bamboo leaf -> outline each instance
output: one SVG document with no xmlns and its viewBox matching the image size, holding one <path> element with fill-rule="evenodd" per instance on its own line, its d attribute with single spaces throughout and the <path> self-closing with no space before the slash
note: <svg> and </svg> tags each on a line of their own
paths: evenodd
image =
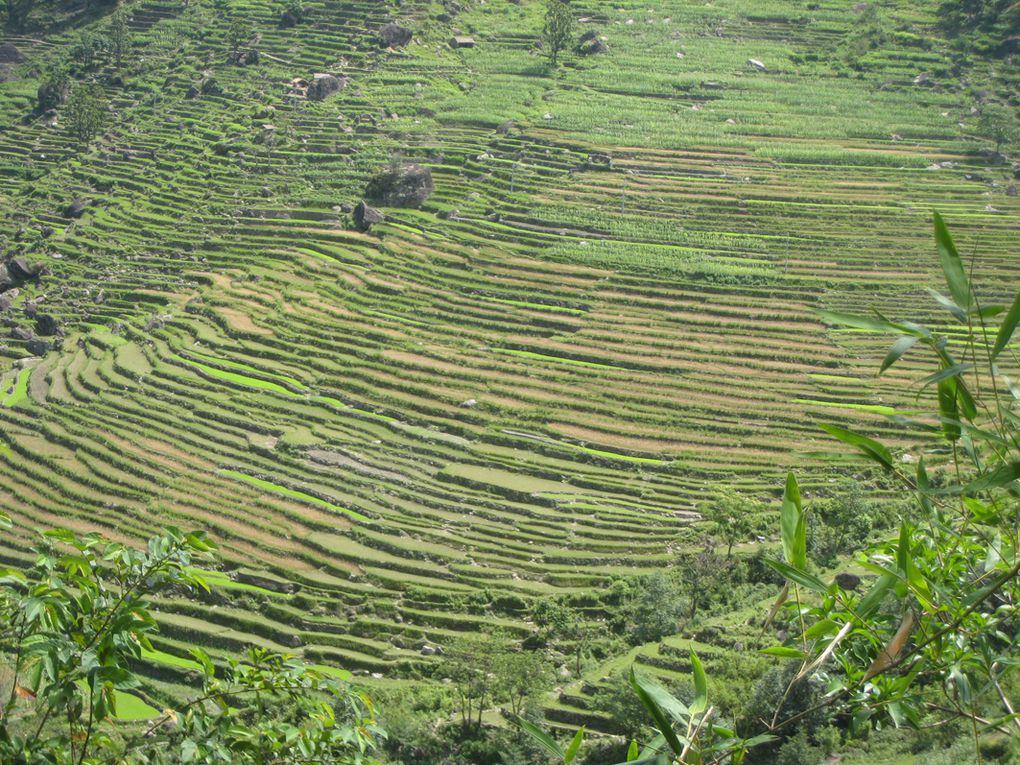
<svg viewBox="0 0 1020 765">
<path fill-rule="evenodd" d="M 943 369 L 921 380 L 921 389 L 925 388 L 930 385 L 947 379 L 956 378 L 974 367 L 972 363 L 957 363 Z"/>
<path fill-rule="evenodd" d="M 891 452 L 884 446 L 875 440 L 858 434 L 838 426 L 822 423 L 820 427 L 835 438 L 857 449 L 866 456 L 878 462 L 887 469 L 893 469 L 893 460 Z"/>
<path fill-rule="evenodd" d="M 642 758 L 650 757 L 654 755 L 658 755 L 661 751 L 666 742 L 662 734 L 658 734 L 640 750 L 639 756 Z M 634 743 L 636 747 L 636 741 Z"/>
<path fill-rule="evenodd" d="M 946 379 L 938 382 L 938 392 L 939 408 L 942 419 L 942 427 L 945 438 L 950 441 L 958 441 L 961 434 L 960 426 L 951 423 L 959 420 L 959 412 L 957 404 L 956 387 L 953 380 Z"/>
<path fill-rule="evenodd" d="M 1008 344 L 1020 320 L 1020 293 L 1019 291 L 1007 315 L 999 329 L 991 355 L 994 360 Z"/>
<path fill-rule="evenodd" d="M 555 758 L 561 762 L 566 761 L 566 754 L 557 742 L 551 736 L 536 725 L 525 719 L 518 716 L 516 721 L 519 726 L 525 733 L 551 756 Z"/>
<path fill-rule="evenodd" d="M 830 324 L 874 331 L 893 333 L 900 333 L 893 323 L 881 318 L 876 318 L 868 316 L 861 316 L 829 311 L 818 311 L 823 320 Z"/>
<path fill-rule="evenodd" d="M 563 760 L 566 765 L 570 765 L 575 758 L 580 748 L 584 737 L 585 728 L 583 725 L 576 733 L 564 755 Z"/>
<path fill-rule="evenodd" d="M 896 574 L 885 573 L 878 580 L 869 592 L 860 602 L 856 610 L 856 615 L 862 619 L 866 619 L 875 613 L 887 594 L 894 586 L 898 580 Z"/>
<path fill-rule="evenodd" d="M 1001 559 L 1002 540 L 1000 531 L 996 531 L 989 545 L 987 555 L 983 563 L 983 570 L 986 574 L 993 570 L 999 563 Z"/>
<path fill-rule="evenodd" d="M 869 667 L 863 678 L 864 682 L 879 674 L 892 665 L 910 636 L 914 622 L 913 612 L 907 611 L 902 620 L 899 628 L 888 644 L 880 651 L 879 655 Z"/>
<path fill-rule="evenodd" d="M 800 491 L 794 475 L 791 471 L 787 478 L 780 518 L 780 525 L 782 544 L 786 561 L 795 568 L 800 569 L 806 568 L 806 521 L 802 506 Z"/>
<path fill-rule="evenodd" d="M 667 718 L 666 713 L 660 703 L 666 696 L 682 708 L 682 704 L 654 682 L 636 674 L 632 666 L 630 674 L 630 683 L 635 692 L 655 722 L 655 726 L 664 737 L 674 754 L 679 755 L 683 752 L 684 748 L 672 727 L 671 721 Z"/>
<path fill-rule="evenodd" d="M 784 582 L 784 585 L 777 599 L 771 608 L 765 622 L 764 629 L 767 629 L 772 623 L 779 610 L 788 597 L 789 593 L 789 582 Z"/>
<path fill-rule="evenodd" d="M 780 658 L 796 660 L 800 661 L 806 659 L 806 654 L 802 651 L 798 649 L 786 646 L 773 646 L 771 647 L 759 650 L 759 653 L 766 655 L 774 656 Z"/>
<path fill-rule="evenodd" d="M 880 366 L 879 375 L 894 364 L 901 358 L 904 353 L 916 344 L 919 338 L 915 336 L 902 336 L 895 341 Z"/>
<path fill-rule="evenodd" d="M 704 711 L 707 707 L 708 699 L 707 684 L 707 680 L 702 663 L 694 651 L 692 650 L 690 656 L 692 666 L 695 694 L 689 710 L 692 715 L 697 715 Z"/>
<path fill-rule="evenodd" d="M 804 571 L 777 560 L 766 558 L 762 561 L 785 578 L 810 590 L 824 594 L 828 592 L 828 586 L 818 578 Z"/>
<path fill-rule="evenodd" d="M 972 308 L 973 300 L 970 286 L 959 255 L 951 235 L 941 215 L 937 211 L 934 215 L 934 224 L 935 236 L 940 260 L 946 281 L 953 299 L 957 305 L 968 311 Z"/>
<path fill-rule="evenodd" d="M 954 302 L 935 290 L 928 288 L 927 291 L 938 303 L 944 307 L 956 318 L 962 322 L 967 322 L 967 312 Z"/>
<path fill-rule="evenodd" d="M 853 621 L 846 622 L 826 648 L 820 653 L 816 659 L 802 669 L 798 674 L 796 680 L 809 675 L 825 664 L 831 656 L 840 642 L 849 634 L 853 626 Z"/>
<path fill-rule="evenodd" d="M 1014 462 L 1002 466 L 990 473 L 983 476 L 964 487 L 963 492 L 970 495 L 1005 486 L 1020 478 L 1020 462 Z"/>
</svg>

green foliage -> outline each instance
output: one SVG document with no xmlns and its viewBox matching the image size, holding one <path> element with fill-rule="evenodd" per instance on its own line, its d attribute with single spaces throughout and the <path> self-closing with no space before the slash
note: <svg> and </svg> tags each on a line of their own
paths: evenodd
<svg viewBox="0 0 1020 765">
<path fill-rule="evenodd" d="M 640 699 L 632 690 L 629 680 L 629 671 L 620 670 L 611 674 L 608 680 L 601 683 L 594 697 L 593 705 L 596 710 L 610 717 L 614 725 L 614 731 L 629 739 L 650 740 L 654 735 L 652 721 Z M 690 700 L 692 693 L 690 685 L 670 685 L 669 689 L 674 695 L 686 701 Z"/>
<path fill-rule="evenodd" d="M 131 35 L 128 23 L 128 15 L 126 10 L 120 8 L 111 15 L 106 34 L 110 49 L 113 54 L 115 63 L 118 68 L 123 67 L 124 58 L 130 48 L 131 42 Z"/>
<path fill-rule="evenodd" d="M 69 58 L 79 71 L 88 72 L 96 66 L 110 46 L 110 40 L 104 35 L 87 30 L 83 30 L 79 34 L 78 41 L 69 49 Z"/>
<path fill-rule="evenodd" d="M 639 750 L 636 757 L 628 757 L 628 761 L 647 763 L 668 761 L 706 765 L 727 762 L 739 765 L 749 749 L 769 742 L 774 738 L 767 734 L 746 738 L 742 737 L 733 730 L 714 721 L 716 710 L 709 703 L 705 673 L 696 654 L 692 652 L 691 658 L 694 693 L 690 703 L 686 704 L 654 681 L 638 674 L 631 668 L 630 684 L 652 719 L 659 734 L 644 750 Z"/>
<path fill-rule="evenodd" d="M 565 748 L 558 743 L 555 739 L 533 723 L 520 717 L 517 722 L 526 733 L 549 755 L 564 765 L 570 765 L 575 759 L 580 749 L 584 736 L 584 727 L 579 729 Z"/>
<path fill-rule="evenodd" d="M 661 571 L 638 579 L 633 583 L 630 596 L 621 610 L 621 617 L 624 623 L 628 640 L 634 645 L 655 641 L 678 631 L 680 622 L 686 612 L 684 590 L 675 577 Z"/>
<path fill-rule="evenodd" d="M 541 653 L 524 649 L 505 635 L 496 633 L 485 635 L 465 635 L 447 644 L 440 674 L 451 681 L 457 698 L 457 705 L 462 728 L 481 728 L 483 713 L 497 704 L 508 704 L 512 715 L 516 716 L 524 713 L 530 701 L 551 686 L 553 678 L 551 669 Z"/>
<path fill-rule="evenodd" d="M 701 551 L 680 553 L 677 557 L 677 570 L 681 584 L 682 597 L 676 600 L 677 605 L 686 604 L 687 608 L 684 614 L 688 620 L 693 620 L 700 609 L 707 609 L 717 602 L 734 583 L 734 575 L 737 571 L 736 561 L 731 557 L 718 555 L 713 546 L 708 544 Z"/>
<path fill-rule="evenodd" d="M 1020 17 L 1015 0 L 943 0 L 938 9 L 939 24 L 944 31 L 952 37 L 970 42 L 979 42 L 979 33 L 995 33 L 994 39 L 998 40 L 1005 36 L 1020 31 Z"/>
<path fill-rule="evenodd" d="M 861 69 L 866 68 L 865 60 L 868 54 L 881 48 L 887 40 L 887 35 L 883 22 L 876 5 L 869 3 L 860 13 L 849 34 L 836 50 L 836 55 L 841 62 L 854 69 Z"/>
<path fill-rule="evenodd" d="M 809 556 L 814 562 L 827 567 L 835 563 L 838 556 L 857 551 L 867 543 L 875 526 L 878 515 L 874 503 L 868 501 L 860 483 L 856 481 L 846 481 L 836 489 L 832 498 L 818 500 L 812 504 L 812 513 L 808 519 L 807 534 L 807 545 Z"/>
<path fill-rule="evenodd" d="M 990 103 L 983 106 L 977 124 L 977 131 L 979 135 L 995 144 L 995 152 L 999 153 L 1002 146 L 1015 143 L 1020 140 L 1020 125 L 1013 110 L 1006 106 L 994 103 Z"/>
<path fill-rule="evenodd" d="M 255 32 L 254 27 L 249 19 L 242 13 L 237 13 L 231 19 L 226 31 L 226 39 L 229 50 L 232 54 L 236 54 L 240 53 L 241 49 L 249 45 L 255 37 Z"/>
<path fill-rule="evenodd" d="M 102 88 L 98 83 L 77 84 L 72 90 L 64 110 L 63 117 L 69 132 L 82 144 L 88 143 L 101 132 L 106 123 L 109 105 Z"/>
<path fill-rule="evenodd" d="M 764 674 L 755 684 L 738 722 L 737 729 L 744 735 L 749 736 L 776 729 L 777 722 L 794 718 L 796 722 L 775 730 L 777 737 L 774 741 L 766 742 L 749 756 L 749 761 L 768 763 L 788 740 L 823 729 L 829 717 L 829 712 L 822 703 L 823 691 L 821 681 L 815 678 L 794 683 L 799 669 L 795 663 L 779 667 L 774 667 Z"/>
<path fill-rule="evenodd" d="M 573 34 L 574 20 L 569 0 L 547 0 L 545 20 L 542 35 L 544 45 L 552 66 L 557 66 L 559 54 L 570 44 Z"/>
<path fill-rule="evenodd" d="M 823 749 L 810 743 L 806 730 L 801 729 L 796 735 L 786 740 L 778 750 L 775 757 L 771 762 L 775 765 L 820 765 L 826 754 Z"/>
<path fill-rule="evenodd" d="M 750 498 L 745 497 L 727 487 L 716 491 L 710 500 L 700 509 L 704 518 L 714 524 L 713 534 L 727 545 L 726 557 L 731 557 L 733 546 L 747 540 L 753 532 L 752 518 L 761 510 L 760 503 Z"/>
<path fill-rule="evenodd" d="M 29 17 L 36 4 L 36 0 L 5 0 L 6 22 L 8 27 L 14 31 L 18 31 L 24 28 Z"/>
<path fill-rule="evenodd" d="M 585 665 L 606 642 L 607 630 L 605 623 L 587 618 L 581 609 L 573 607 L 564 597 L 547 597 L 536 600 L 531 607 L 530 616 L 533 623 L 538 629 L 534 642 L 538 645 L 549 647 L 572 659 L 573 670 L 576 676 L 580 676 Z"/>
<path fill-rule="evenodd" d="M 843 317 L 848 325 L 901 336 L 893 346 L 903 348 L 902 337 L 911 337 L 931 354 L 935 371 L 921 382 L 923 387 L 937 386 L 937 415 L 930 420 L 899 418 L 931 441 L 943 441 L 950 469 L 941 485 L 932 482 L 924 459 L 908 474 L 875 441 L 841 429 L 833 434 L 885 469 L 917 502 L 916 512 L 901 521 L 898 536 L 863 550 L 860 563 L 878 579 L 862 596 L 816 581 L 795 565 L 784 571 L 796 591 L 799 585 L 818 591 L 821 600 L 805 608 L 799 596 L 788 619 L 798 635 L 790 643 L 806 656 L 787 687 L 790 693 L 813 677 L 825 679 L 829 694 L 823 705 L 846 708 L 857 731 L 875 724 L 918 725 L 926 713 L 937 712 L 939 724 L 958 719 L 970 720 L 976 732 L 1012 729 L 1013 704 L 1004 690 L 1016 663 L 1015 648 L 1020 631 L 1020 563 L 1016 522 L 1020 493 L 1020 421 L 1015 412 L 1020 395 L 1001 365 L 1001 354 L 1009 352 L 1018 314 L 997 305 L 985 305 L 971 285 L 953 239 L 941 218 L 935 215 L 935 236 L 942 268 L 951 297 L 931 293 L 956 323 L 950 336 L 912 322 L 890 321 L 876 311 L 875 317 Z M 803 714 L 784 721 L 774 717 L 772 729 L 792 725 Z M 989 322 L 1006 313 L 997 331 Z"/>
<path fill-rule="evenodd" d="M 37 112 L 41 113 L 57 107 L 65 101 L 70 90 L 70 75 L 68 67 L 64 61 L 59 61 L 53 65 L 45 76 L 37 92 Z"/>
<path fill-rule="evenodd" d="M 158 629 L 147 599 L 169 588 L 208 588 L 192 563 L 210 556 L 216 547 L 202 532 L 186 533 L 169 528 L 140 551 L 91 533 L 79 535 L 64 529 L 46 531 L 29 571 L 0 570 L 0 621 L 9 626 L 0 642 L 0 663 L 10 669 L 9 685 L 0 701 L 0 763 L 78 765 L 106 762 L 146 765 L 181 763 L 290 763 L 333 757 L 344 762 L 362 762 L 382 734 L 372 722 L 370 701 L 292 658 L 253 648 L 244 660 L 232 660 L 220 671 L 201 649 L 191 651 L 202 668 L 202 689 L 195 698 L 175 709 L 169 709 L 139 730 L 118 729 L 112 724 L 125 694 L 142 685 L 129 664 L 153 649 L 149 636 Z"/>
</svg>

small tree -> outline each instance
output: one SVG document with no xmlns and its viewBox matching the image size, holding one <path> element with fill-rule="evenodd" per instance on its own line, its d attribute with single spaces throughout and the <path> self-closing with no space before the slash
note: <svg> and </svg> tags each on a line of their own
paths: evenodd
<svg viewBox="0 0 1020 765">
<path fill-rule="evenodd" d="M 572 38 L 574 21 L 568 0 L 548 0 L 542 39 L 546 48 L 552 65 L 556 66 L 560 52 L 568 46 Z"/>
<path fill-rule="evenodd" d="M 101 86 L 95 82 L 76 86 L 72 91 L 65 108 L 64 117 L 69 131 L 83 144 L 87 144 L 101 132 L 105 124 L 108 107 L 108 102 Z"/>
<path fill-rule="evenodd" d="M 451 681 L 457 696 L 462 728 L 466 731 L 471 728 L 480 728 L 482 715 L 492 702 L 495 690 L 492 681 L 495 664 L 495 651 L 491 641 L 480 637 L 466 635 L 448 643 L 446 647 L 445 656 L 441 669 L 443 676 Z"/>
<path fill-rule="evenodd" d="M 122 67 L 124 58 L 130 47 L 130 29 L 128 25 L 128 13 L 123 9 L 119 9 L 110 16 L 110 21 L 107 31 L 107 37 L 117 68 Z"/>
<path fill-rule="evenodd" d="M 978 120 L 977 129 L 980 136 L 990 141 L 994 142 L 996 155 L 1004 144 L 1009 144 L 1020 140 L 1020 125 L 1011 109 L 1001 104 L 992 103 L 983 106 Z"/>
<path fill-rule="evenodd" d="M 724 557 L 716 553 L 710 542 L 701 551 L 681 553 L 677 559 L 677 567 L 686 592 L 687 606 L 686 619 L 694 620 L 700 608 L 707 608 L 720 596 L 730 580 L 734 562 L 730 557 Z"/>
<path fill-rule="evenodd" d="M 82 31 L 77 42 L 71 47 L 69 55 L 73 63 L 82 71 L 88 71 L 94 68 L 103 54 L 109 47 L 109 41 L 104 35 L 87 31 Z"/>
<path fill-rule="evenodd" d="M 259 55 L 257 50 L 253 47 L 256 41 L 256 32 L 250 21 L 243 15 L 235 15 L 228 25 L 226 38 L 229 48 L 228 63 L 243 65 L 257 62 Z"/>
<path fill-rule="evenodd" d="M 713 534 L 727 545 L 726 557 L 731 558 L 733 545 L 746 541 L 752 530 L 752 526 L 749 515 L 760 511 L 760 505 L 753 500 L 744 498 L 729 487 L 718 490 L 702 510 L 702 515 L 714 524 Z"/>
<path fill-rule="evenodd" d="M 624 619 L 629 642 L 634 645 L 658 640 L 679 630 L 681 619 L 689 606 L 682 589 L 674 577 L 660 571 L 635 580 L 632 594 L 621 610 Z"/>
<path fill-rule="evenodd" d="M 553 676 L 550 666 L 541 653 L 505 645 L 495 657 L 494 664 L 494 681 L 496 698 L 501 702 L 508 702 L 511 713 L 515 716 L 521 715 L 533 700 L 552 686 Z"/>
</svg>

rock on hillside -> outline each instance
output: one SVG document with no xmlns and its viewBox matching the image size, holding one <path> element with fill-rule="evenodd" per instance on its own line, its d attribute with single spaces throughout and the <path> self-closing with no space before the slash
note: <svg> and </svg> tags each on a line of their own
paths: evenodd
<svg viewBox="0 0 1020 765">
<path fill-rule="evenodd" d="M 24 58 L 19 49 L 10 42 L 0 44 L 0 64 L 15 64 L 23 62 Z"/>
<path fill-rule="evenodd" d="M 388 168 L 374 177 L 367 186 L 365 195 L 368 200 L 381 205 L 393 207 L 417 207 L 424 203 L 433 191 L 434 186 L 430 169 L 417 164 L 408 163 Z"/>
<path fill-rule="evenodd" d="M 383 222 L 386 218 L 381 212 L 361 201 L 353 210 L 353 218 L 356 225 L 362 230 L 366 230 L 374 224 Z"/>
<path fill-rule="evenodd" d="M 316 101 L 324 100 L 328 97 L 343 90 L 347 84 L 346 78 L 340 78 L 328 73 L 316 73 L 313 77 L 312 82 L 308 85 L 307 94 L 308 99 Z"/>
<path fill-rule="evenodd" d="M 381 47 L 401 48 L 410 43 L 413 36 L 412 31 L 394 22 L 390 22 L 381 28 L 379 38 Z"/>
</svg>

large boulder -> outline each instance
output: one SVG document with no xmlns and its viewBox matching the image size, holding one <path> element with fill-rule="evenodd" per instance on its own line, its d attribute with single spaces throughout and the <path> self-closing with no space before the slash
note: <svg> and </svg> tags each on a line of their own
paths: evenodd
<svg viewBox="0 0 1020 765">
<path fill-rule="evenodd" d="M 66 82 L 44 82 L 37 88 L 37 112 L 43 113 L 58 106 L 66 101 L 70 91 L 70 85 Z"/>
<path fill-rule="evenodd" d="M 51 347 L 50 341 L 36 338 L 27 342 L 25 347 L 28 352 L 36 356 L 43 356 L 47 354 Z"/>
<path fill-rule="evenodd" d="M 379 35 L 380 43 L 381 47 L 402 48 L 411 42 L 413 35 L 412 31 L 394 22 L 390 22 L 381 28 Z"/>
<path fill-rule="evenodd" d="M 15 257 L 5 263 L 0 263 L 0 293 L 10 290 L 25 281 L 38 277 L 43 272 L 45 265 L 40 262 L 30 262 L 22 257 Z"/>
<path fill-rule="evenodd" d="M 46 336 L 50 336 L 55 335 L 61 332 L 61 328 L 59 323 L 55 317 L 49 314 L 39 314 L 36 318 L 36 330 L 39 335 Z"/>
<path fill-rule="evenodd" d="M 9 310 L 19 295 L 19 290 L 16 288 L 12 288 L 0 294 L 0 312 L 5 312 Z"/>
<path fill-rule="evenodd" d="M 836 582 L 842 589 L 851 591 L 856 590 L 861 584 L 861 579 L 858 575 L 848 572 L 842 572 L 836 575 L 835 580 Z"/>
<path fill-rule="evenodd" d="M 592 56 L 607 53 L 609 50 L 607 43 L 600 39 L 595 39 L 581 44 L 577 48 L 577 54 L 584 56 Z"/>
<path fill-rule="evenodd" d="M 14 44 L 7 42 L 0 45 L 0 64 L 15 64 L 23 62 L 24 58 L 19 49 Z"/>
<path fill-rule="evenodd" d="M 598 30 L 589 30 L 580 37 L 576 48 L 576 52 L 581 55 L 586 56 L 595 55 L 607 52 L 609 49 Z"/>
<path fill-rule="evenodd" d="M 321 101 L 339 92 L 345 88 L 347 83 L 346 78 L 340 78 L 328 73 L 316 73 L 313 78 L 307 89 L 307 96 L 310 100 Z"/>
<path fill-rule="evenodd" d="M 355 223 L 361 230 L 366 230 L 374 224 L 383 222 L 386 218 L 380 211 L 366 204 L 366 201 L 361 201 L 354 208 L 352 216 Z"/>
<path fill-rule="evenodd" d="M 365 193 L 368 200 L 383 206 L 412 208 L 417 207 L 424 203 L 434 190 L 434 186 L 430 169 L 418 164 L 406 163 L 390 167 L 377 175 L 369 182 Z"/>
<path fill-rule="evenodd" d="M 210 76 L 202 79 L 198 86 L 198 94 L 217 97 L 224 95 L 224 90 L 215 77 Z"/>
<path fill-rule="evenodd" d="M 30 262 L 26 259 L 22 257 L 16 257 L 11 259 L 7 265 L 7 269 L 16 280 L 22 281 L 34 278 L 40 275 L 45 268 L 45 264 L 41 262 Z"/>
</svg>

